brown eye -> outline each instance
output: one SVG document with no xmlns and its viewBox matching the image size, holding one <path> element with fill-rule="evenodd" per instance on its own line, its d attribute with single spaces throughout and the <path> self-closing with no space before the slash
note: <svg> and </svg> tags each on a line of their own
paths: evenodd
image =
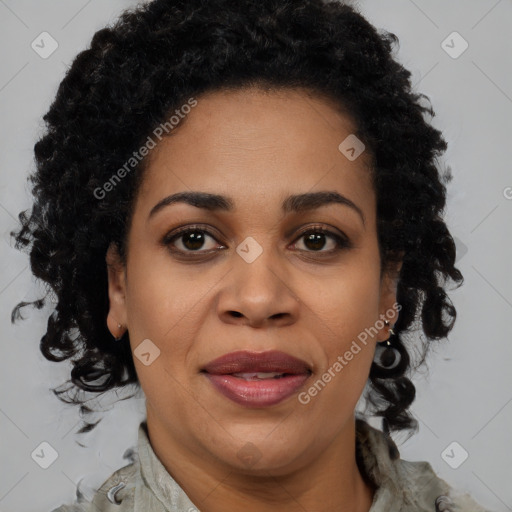
<svg viewBox="0 0 512 512">
<path fill-rule="evenodd" d="M 338 251 L 343 248 L 348 248 L 351 246 L 349 240 L 337 234 L 322 228 L 314 228 L 302 233 L 294 244 L 294 249 L 309 252 L 329 253 Z"/>
<path fill-rule="evenodd" d="M 171 251 L 184 253 L 201 252 L 209 252 L 217 247 L 222 248 L 223 246 L 217 242 L 215 238 L 207 230 L 196 228 L 187 228 L 167 235 L 162 242 L 164 245 L 169 247 Z"/>
<path fill-rule="evenodd" d="M 193 250 L 197 250 L 201 249 L 205 242 L 205 233 L 198 231 L 189 232 L 182 234 L 180 238 L 182 239 L 182 244 L 186 249 Z"/>
<path fill-rule="evenodd" d="M 319 250 L 323 249 L 326 244 L 326 235 L 323 233 L 311 233 L 304 236 L 304 244 L 308 249 L 313 250 Z"/>
</svg>

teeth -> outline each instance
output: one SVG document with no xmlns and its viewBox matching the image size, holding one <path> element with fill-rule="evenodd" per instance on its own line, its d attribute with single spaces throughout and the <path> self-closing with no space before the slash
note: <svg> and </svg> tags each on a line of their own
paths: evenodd
<svg viewBox="0 0 512 512">
<path fill-rule="evenodd" d="M 275 378 L 279 378 L 283 376 L 284 374 L 283 373 L 273 372 L 264 373 L 262 372 L 254 372 L 252 373 L 234 373 L 233 375 L 237 377 L 242 378 L 246 380 L 257 380 Z"/>
</svg>

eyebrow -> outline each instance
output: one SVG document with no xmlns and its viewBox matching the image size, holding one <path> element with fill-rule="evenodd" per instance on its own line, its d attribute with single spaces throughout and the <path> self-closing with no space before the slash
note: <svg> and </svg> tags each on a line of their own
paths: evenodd
<svg viewBox="0 0 512 512">
<path fill-rule="evenodd" d="M 329 191 L 321 191 L 319 192 L 310 192 L 296 195 L 292 195 L 285 199 L 282 205 L 282 211 L 285 213 L 298 212 L 298 213 L 315 209 L 331 204 L 341 204 L 349 207 L 358 213 L 365 226 L 365 216 L 361 209 L 351 200 L 337 192 Z M 203 192 L 190 191 L 188 192 L 181 192 L 170 195 L 158 202 L 151 210 L 148 217 L 148 220 L 164 208 L 175 203 L 184 203 L 192 206 L 210 211 L 232 211 L 234 208 L 234 203 L 232 199 L 221 195 Z"/>
</svg>

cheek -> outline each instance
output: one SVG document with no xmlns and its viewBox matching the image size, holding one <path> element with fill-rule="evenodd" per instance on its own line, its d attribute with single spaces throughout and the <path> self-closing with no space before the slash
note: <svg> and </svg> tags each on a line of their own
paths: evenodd
<svg viewBox="0 0 512 512">
<path fill-rule="evenodd" d="M 192 267 L 171 265 L 169 256 L 165 252 L 145 251 L 134 247 L 128 265 L 127 308 L 131 347 L 138 377 L 147 399 L 157 410 L 179 410 L 184 412 L 183 405 L 191 399 L 186 389 L 187 359 L 204 319 L 205 299 L 211 287 L 210 276 L 199 279 L 192 277 Z M 150 340 L 151 344 L 145 342 L 150 354 L 150 364 L 145 364 L 143 358 L 139 358 L 143 340 Z"/>
<path fill-rule="evenodd" d="M 367 382 L 370 367 L 374 356 L 375 342 L 370 329 L 378 318 L 378 298 L 373 280 L 361 281 L 353 288 L 348 285 L 334 288 L 325 294 L 315 317 L 319 352 L 318 360 L 322 362 L 308 388 L 298 397 L 300 403 L 305 405 L 311 417 L 317 417 L 319 421 L 325 421 L 325 410 L 329 411 L 330 419 L 325 428 L 334 431 L 355 408 Z"/>
<path fill-rule="evenodd" d="M 194 350 L 194 342 L 198 337 L 198 333 L 205 321 L 209 293 L 215 280 L 213 276 L 203 274 L 200 280 L 192 276 L 192 268 L 171 266 L 167 254 L 139 255 L 134 250 L 128 270 L 127 309 L 132 353 L 139 380 L 147 398 L 156 407 L 178 409 L 191 398 L 179 383 L 187 383 L 187 372 L 191 371 L 190 360 Z M 147 339 L 151 341 L 149 352 L 153 352 L 158 356 L 148 366 L 137 355 L 142 352 L 141 342 Z"/>
<path fill-rule="evenodd" d="M 366 383 L 374 352 L 376 331 L 372 329 L 379 318 L 380 284 L 380 272 L 379 261 L 372 256 L 365 258 L 360 254 L 357 262 L 342 269 L 330 278 L 323 280 L 320 289 L 316 280 L 315 294 L 309 293 L 307 304 L 313 313 L 311 320 L 314 324 L 320 349 L 323 354 L 321 366 L 311 387 L 307 390 L 313 411 L 320 407 L 327 407 L 342 417 L 355 407 Z M 309 401 L 307 395 L 302 403 Z"/>
<path fill-rule="evenodd" d="M 357 338 L 359 334 L 374 325 L 379 316 L 380 294 L 380 273 L 379 262 L 373 258 L 365 259 L 361 254 L 354 263 L 343 267 L 321 281 L 317 279 L 305 284 L 304 290 L 306 303 L 314 314 L 314 320 L 319 330 L 325 334 L 326 347 L 329 351 L 332 358 L 332 351 L 344 351 L 346 346 L 350 346 L 352 340 Z M 310 292 L 315 289 L 315 293 Z"/>
<path fill-rule="evenodd" d="M 163 351 L 169 344 L 169 338 L 187 339 L 186 333 L 193 325 L 197 325 L 200 316 L 204 307 L 202 300 L 208 293 L 211 287 L 213 277 L 207 273 L 199 272 L 191 266 L 181 265 L 171 265 L 170 258 L 165 249 L 157 251 L 145 251 L 134 248 L 128 269 L 127 310 L 130 326 L 130 333 L 141 339 L 153 337 Z"/>
</svg>

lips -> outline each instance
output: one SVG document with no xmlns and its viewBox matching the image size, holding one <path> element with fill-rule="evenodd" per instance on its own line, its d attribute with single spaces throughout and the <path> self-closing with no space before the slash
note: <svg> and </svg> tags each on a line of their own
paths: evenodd
<svg viewBox="0 0 512 512">
<path fill-rule="evenodd" d="M 202 370 L 213 387 L 225 397 L 239 405 L 258 408 L 266 407 L 278 404 L 298 391 L 305 383 L 312 373 L 310 366 L 304 361 L 279 351 L 269 351 L 261 353 L 242 351 L 238 351 L 223 356 L 208 363 Z"/>
<path fill-rule="evenodd" d="M 202 370 L 208 373 L 216 375 L 225 375 L 239 373 L 269 373 L 290 374 L 294 375 L 311 373 L 311 368 L 306 362 L 280 351 L 274 351 L 276 350 L 259 353 L 255 352 L 241 351 L 233 352 L 220 357 L 208 363 Z"/>
</svg>

